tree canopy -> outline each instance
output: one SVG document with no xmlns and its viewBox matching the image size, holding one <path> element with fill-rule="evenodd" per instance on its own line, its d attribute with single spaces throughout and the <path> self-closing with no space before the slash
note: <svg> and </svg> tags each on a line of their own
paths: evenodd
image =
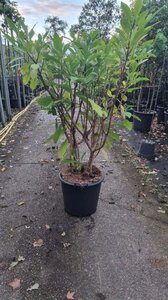
<svg viewBox="0 0 168 300">
<path fill-rule="evenodd" d="M 151 12 L 156 12 L 155 19 L 155 27 L 154 25 L 150 33 L 150 38 L 155 40 L 154 46 L 155 54 L 158 56 L 162 56 L 166 49 L 168 45 L 168 1 L 166 0 L 144 0 L 144 10 Z"/>
<path fill-rule="evenodd" d="M 90 32 L 98 29 L 100 33 L 100 36 L 106 39 L 110 36 L 110 34 L 114 27 L 119 17 L 119 8 L 116 2 L 116 0 L 89 0 L 89 2 L 83 6 L 82 11 L 80 15 L 78 20 L 78 24 L 74 25 L 71 27 L 71 31 L 76 32 L 74 33 L 83 32 Z"/>
<path fill-rule="evenodd" d="M 47 31 L 49 31 L 50 34 L 57 33 L 57 34 L 61 34 L 61 33 L 65 34 L 65 30 L 68 26 L 68 24 L 64 21 L 60 19 L 58 18 L 60 17 L 54 16 L 50 16 L 45 20 L 45 24 L 47 24 L 47 26 L 45 27 Z"/>
<path fill-rule="evenodd" d="M 0 0 L 0 15 L 2 15 L 9 18 L 10 19 L 14 22 L 17 22 L 21 17 L 21 16 L 17 8 L 17 6 L 16 2 L 8 0 Z"/>
</svg>

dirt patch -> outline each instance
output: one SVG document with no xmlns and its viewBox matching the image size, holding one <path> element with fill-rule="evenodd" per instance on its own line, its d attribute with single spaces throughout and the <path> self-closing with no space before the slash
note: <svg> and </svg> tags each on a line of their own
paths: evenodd
<svg viewBox="0 0 168 300">
<path fill-rule="evenodd" d="M 92 174 L 90 175 L 87 170 L 87 166 L 85 165 L 83 165 L 80 172 L 76 170 L 71 166 L 63 167 L 61 170 L 61 175 L 64 180 L 70 183 L 75 184 L 85 185 L 89 183 L 95 183 L 100 181 L 102 177 L 102 172 L 95 166 L 93 166 L 92 170 Z"/>
</svg>

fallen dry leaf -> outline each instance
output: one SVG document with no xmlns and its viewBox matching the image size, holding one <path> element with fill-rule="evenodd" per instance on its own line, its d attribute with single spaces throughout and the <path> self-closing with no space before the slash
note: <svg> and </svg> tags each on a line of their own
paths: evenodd
<svg viewBox="0 0 168 300">
<path fill-rule="evenodd" d="M 64 237 L 66 234 L 65 232 L 61 232 L 63 233 L 60 235 Z"/>
<path fill-rule="evenodd" d="M 18 266 L 18 263 L 25 261 L 25 258 L 24 257 L 19 255 L 18 259 L 17 260 L 12 262 L 9 267 L 9 271 L 10 270 L 16 266 L 17 264 Z"/>
<path fill-rule="evenodd" d="M 155 171 L 148 171 L 150 172 L 143 171 L 142 173 L 145 175 L 156 175 L 158 173 Z"/>
<path fill-rule="evenodd" d="M 9 286 L 13 288 L 14 289 L 20 288 L 21 284 L 21 279 L 15 278 L 11 283 L 10 281 Z"/>
<path fill-rule="evenodd" d="M 18 259 L 18 263 L 19 262 L 25 261 L 25 258 L 24 257 L 19 255 Z"/>
<path fill-rule="evenodd" d="M 38 240 L 33 243 L 34 248 L 35 247 L 40 247 L 44 245 L 44 241 L 41 239 Z"/>
<path fill-rule="evenodd" d="M 67 295 L 66 296 L 68 300 L 74 300 L 74 294 L 76 293 L 68 291 Z"/>
<path fill-rule="evenodd" d="M 18 263 L 18 261 L 13 261 L 10 265 L 9 270 L 10 270 L 15 267 Z"/>
<path fill-rule="evenodd" d="M 18 201 L 17 205 L 20 206 L 24 205 L 26 203 L 23 201 L 19 202 Z"/>
<path fill-rule="evenodd" d="M 138 197 L 144 196 L 142 197 L 146 198 L 146 194 L 141 191 L 138 192 Z"/>
<path fill-rule="evenodd" d="M 71 244 L 69 243 L 63 243 L 64 248 L 67 248 L 71 246 Z"/>
<path fill-rule="evenodd" d="M 47 188 L 50 190 L 54 189 L 53 188 L 51 185 Z"/>
<path fill-rule="evenodd" d="M 165 214 L 165 210 L 160 209 L 158 210 L 156 211 L 163 214 Z"/>
<path fill-rule="evenodd" d="M 51 228 L 47 223 L 45 226 L 47 230 L 50 230 Z"/>
<path fill-rule="evenodd" d="M 39 288 L 39 284 L 37 283 L 33 284 L 35 285 L 30 286 L 27 290 L 28 291 L 37 290 Z"/>
<path fill-rule="evenodd" d="M 46 164 L 50 163 L 49 162 L 49 160 L 45 159 L 40 160 L 39 162 L 41 165 Z"/>
</svg>

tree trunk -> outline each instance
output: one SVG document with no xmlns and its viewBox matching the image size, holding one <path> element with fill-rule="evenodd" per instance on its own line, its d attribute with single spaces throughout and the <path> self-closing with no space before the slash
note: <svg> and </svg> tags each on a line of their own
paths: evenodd
<svg viewBox="0 0 168 300">
<path fill-rule="evenodd" d="M 92 170 L 94 158 L 94 153 L 92 152 L 91 151 L 90 155 L 87 165 L 87 170 L 90 176 L 91 174 L 92 176 Z"/>
</svg>

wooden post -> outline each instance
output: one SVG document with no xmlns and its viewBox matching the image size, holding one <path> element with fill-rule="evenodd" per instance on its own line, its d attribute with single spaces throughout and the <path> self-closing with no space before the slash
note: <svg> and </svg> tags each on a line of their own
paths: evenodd
<svg viewBox="0 0 168 300">
<path fill-rule="evenodd" d="M 2 123 L 4 127 L 5 124 L 5 117 L 3 105 L 2 101 L 1 92 L 0 95 L 0 120 Z"/>
<path fill-rule="evenodd" d="M 4 89 L 5 102 L 5 106 L 7 114 L 8 119 L 10 120 L 12 116 L 12 114 L 10 102 L 9 92 L 8 85 L 8 81 L 6 72 L 5 59 L 5 55 L 3 46 L 2 42 L 1 33 L 0 35 L 0 54 L 1 64 L 2 78 Z"/>
</svg>

